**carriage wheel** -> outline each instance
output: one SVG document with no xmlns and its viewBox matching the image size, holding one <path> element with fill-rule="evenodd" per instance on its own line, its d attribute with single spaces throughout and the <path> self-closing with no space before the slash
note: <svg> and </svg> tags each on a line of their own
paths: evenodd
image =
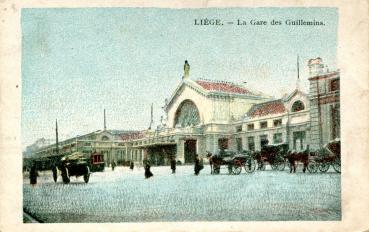
<svg viewBox="0 0 369 232">
<path fill-rule="evenodd" d="M 57 180 L 57 176 L 58 172 L 57 174 L 57 168 L 55 166 L 52 168 L 53 178 L 53 179 L 56 184 Z"/>
<path fill-rule="evenodd" d="M 86 174 L 84 174 L 83 178 L 84 176 L 84 182 L 87 183 L 89 182 L 90 172 L 90 170 L 88 166 L 86 166 Z"/>
<path fill-rule="evenodd" d="M 256 161 L 254 159 L 250 158 L 248 158 L 244 164 L 244 168 L 247 173 L 253 173 L 255 171 L 256 167 Z"/>
<path fill-rule="evenodd" d="M 323 173 L 327 172 L 329 168 L 330 164 L 328 163 L 321 163 L 319 166 L 319 170 Z"/>
<path fill-rule="evenodd" d="M 70 183 L 70 178 L 68 168 L 67 170 L 66 166 L 62 172 L 62 177 L 63 183 L 67 184 Z"/>
<path fill-rule="evenodd" d="M 220 167 L 215 167 L 213 171 L 214 174 L 219 174 L 220 172 Z"/>
<path fill-rule="evenodd" d="M 341 163 L 340 159 L 336 159 L 332 164 L 332 165 L 334 169 L 337 173 L 341 173 Z"/>
<path fill-rule="evenodd" d="M 318 169 L 318 164 L 315 162 L 309 162 L 309 163 L 307 167 L 308 171 L 311 173 L 316 173 Z"/>
<path fill-rule="evenodd" d="M 235 175 L 239 175 L 240 174 L 242 170 L 242 166 L 238 165 L 233 165 L 232 168 L 232 173 Z"/>
<path fill-rule="evenodd" d="M 271 163 L 271 169 L 273 170 L 277 170 L 278 169 L 278 165 L 275 161 L 272 165 Z"/>
</svg>

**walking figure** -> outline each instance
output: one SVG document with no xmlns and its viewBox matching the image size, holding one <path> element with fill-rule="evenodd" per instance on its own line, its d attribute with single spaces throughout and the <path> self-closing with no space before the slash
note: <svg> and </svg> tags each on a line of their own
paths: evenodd
<svg viewBox="0 0 369 232">
<path fill-rule="evenodd" d="M 195 175 L 198 175 L 203 168 L 204 168 L 203 163 L 202 157 L 201 159 L 199 156 L 200 155 L 196 155 L 195 163 L 194 172 L 195 170 Z"/>
<path fill-rule="evenodd" d="M 145 167 L 145 171 L 144 175 L 145 173 L 145 178 L 147 179 L 153 176 L 153 174 L 150 170 L 151 166 L 150 167 L 150 163 L 147 159 L 145 162 L 144 160 Z"/>
<path fill-rule="evenodd" d="M 32 164 L 32 168 L 31 166 L 29 177 L 30 175 L 30 184 L 33 186 L 37 184 L 37 178 L 38 174 L 37 171 L 36 164 L 35 162 Z"/>
<path fill-rule="evenodd" d="M 130 168 L 133 172 L 134 166 L 134 164 L 132 160 L 130 163 Z"/>
<path fill-rule="evenodd" d="M 174 156 L 172 156 L 171 159 L 171 166 L 172 174 L 175 174 L 176 170 L 176 160 Z"/>
<path fill-rule="evenodd" d="M 111 166 L 112 164 L 112 169 L 114 172 L 114 170 L 116 166 L 116 164 L 114 160 L 113 159 Z"/>
</svg>

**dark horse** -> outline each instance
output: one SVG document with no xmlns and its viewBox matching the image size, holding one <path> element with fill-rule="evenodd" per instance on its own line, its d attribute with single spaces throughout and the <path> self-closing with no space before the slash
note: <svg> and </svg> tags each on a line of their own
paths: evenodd
<svg viewBox="0 0 369 232">
<path fill-rule="evenodd" d="M 208 151 L 207 152 L 207 157 L 209 161 L 210 169 L 211 167 L 211 174 L 213 174 L 213 170 L 214 160 L 216 163 L 215 159 L 219 158 L 213 155 L 213 154 Z"/>
<path fill-rule="evenodd" d="M 211 174 L 218 174 L 220 173 L 220 169 L 221 165 L 228 165 L 228 169 L 230 173 L 232 169 L 232 167 L 229 162 L 229 161 L 226 160 L 223 153 L 225 153 L 222 150 L 220 154 L 213 154 L 208 151 L 207 152 L 207 158 L 209 159 L 209 163 L 211 170 Z M 223 157 L 222 155 L 223 154 Z"/>
<path fill-rule="evenodd" d="M 288 151 L 287 155 L 286 157 L 290 165 L 290 173 L 294 172 L 295 174 L 296 170 L 296 162 L 298 162 L 298 161 L 303 163 L 303 172 L 305 173 L 307 167 L 309 163 L 309 151 L 307 148 L 307 150 L 300 152 L 292 151 Z"/>
<path fill-rule="evenodd" d="M 266 163 L 270 164 L 272 168 L 272 170 L 280 170 L 280 171 L 284 170 L 285 166 L 285 159 L 284 157 L 288 150 L 288 144 L 284 143 L 282 143 L 278 144 L 264 145 L 261 149 L 261 151 L 257 151 L 252 153 L 253 158 L 257 161 L 258 165 L 258 170 L 265 170 Z"/>
</svg>

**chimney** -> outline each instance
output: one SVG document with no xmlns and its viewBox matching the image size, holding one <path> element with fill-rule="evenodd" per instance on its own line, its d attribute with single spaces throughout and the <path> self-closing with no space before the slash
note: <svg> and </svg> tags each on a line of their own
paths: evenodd
<svg viewBox="0 0 369 232">
<path fill-rule="evenodd" d="M 322 74 L 323 74 L 325 65 L 324 67 L 323 61 L 319 56 L 318 58 L 312 59 L 311 58 L 308 62 L 309 72 L 309 76 L 311 77 L 318 76 Z"/>
<path fill-rule="evenodd" d="M 184 69 L 184 74 L 183 79 L 187 79 L 189 76 L 190 65 L 189 64 L 187 60 L 185 60 Z"/>
</svg>

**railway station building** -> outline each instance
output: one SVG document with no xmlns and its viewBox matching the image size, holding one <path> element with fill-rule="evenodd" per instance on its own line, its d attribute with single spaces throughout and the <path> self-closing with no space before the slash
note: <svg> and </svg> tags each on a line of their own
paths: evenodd
<svg viewBox="0 0 369 232">
<path fill-rule="evenodd" d="M 339 137 L 340 124 L 339 113 L 339 71 L 328 72 L 321 58 L 309 60 L 310 78 L 310 94 L 302 92 L 298 87 L 291 93 L 279 99 L 248 89 L 243 85 L 230 82 L 190 78 L 189 65 L 186 61 L 184 68 L 184 74 L 180 83 L 167 100 L 164 107 L 165 119 L 158 128 L 138 131 L 107 130 L 105 125 L 103 130 L 94 132 L 60 142 L 61 151 L 65 152 L 78 150 L 87 153 L 94 150 L 103 153 L 108 166 L 113 160 L 119 164 L 132 160 L 138 164 L 147 158 L 153 165 L 167 165 L 173 156 L 180 163 L 193 163 L 196 155 L 206 156 L 206 151 L 216 153 L 221 149 L 228 149 L 236 151 L 249 150 L 260 150 L 263 145 L 270 144 L 289 143 L 289 149 L 300 151 L 307 149 L 317 149 L 330 140 Z M 41 156 L 54 151 L 55 145 L 50 145 L 40 149 L 36 153 Z"/>
</svg>

